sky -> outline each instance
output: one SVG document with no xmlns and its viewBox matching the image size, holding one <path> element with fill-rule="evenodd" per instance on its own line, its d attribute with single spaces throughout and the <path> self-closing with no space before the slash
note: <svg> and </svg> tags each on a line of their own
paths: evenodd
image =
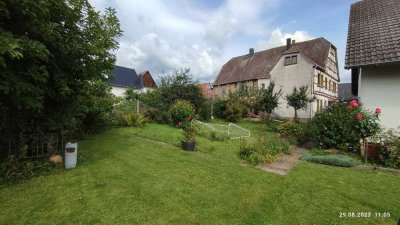
<svg viewBox="0 0 400 225">
<path fill-rule="evenodd" d="M 183 68 L 190 68 L 193 75 L 201 82 L 213 82 L 223 65 L 232 57 L 247 54 L 250 48 L 254 48 L 256 52 L 286 44 L 286 38 L 292 38 L 298 42 L 320 37 L 324 37 L 337 47 L 341 82 L 350 82 L 350 71 L 344 69 L 345 52 L 350 5 L 359 0 L 195 0 L 88 0 L 97 10 L 102 11 L 108 7 L 115 8 L 123 31 L 123 36 L 119 38 L 119 49 L 116 53 L 117 65 L 133 68 L 139 73 L 147 69 L 156 78 Z"/>
</svg>

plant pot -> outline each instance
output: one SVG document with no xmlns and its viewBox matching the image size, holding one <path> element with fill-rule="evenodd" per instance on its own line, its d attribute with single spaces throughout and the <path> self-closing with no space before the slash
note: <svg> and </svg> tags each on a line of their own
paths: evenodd
<svg viewBox="0 0 400 225">
<path fill-rule="evenodd" d="M 183 141 L 182 142 L 182 149 L 186 151 L 194 151 L 195 146 L 196 142 L 194 141 L 189 142 Z"/>
</svg>

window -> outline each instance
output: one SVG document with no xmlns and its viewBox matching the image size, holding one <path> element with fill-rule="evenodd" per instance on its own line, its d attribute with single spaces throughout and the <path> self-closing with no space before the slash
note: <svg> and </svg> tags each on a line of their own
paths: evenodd
<svg viewBox="0 0 400 225">
<path fill-rule="evenodd" d="M 328 80 L 326 76 L 325 79 L 325 85 L 324 83 L 325 89 L 327 89 L 328 84 Z"/>
<path fill-rule="evenodd" d="M 285 66 L 290 65 L 297 64 L 297 56 L 288 56 L 286 57 L 285 58 L 284 64 Z"/>
<path fill-rule="evenodd" d="M 324 85 L 324 76 L 321 74 L 317 75 L 319 76 L 318 81 L 318 85 L 319 87 L 323 87 Z"/>
<path fill-rule="evenodd" d="M 317 100 L 317 112 L 321 111 L 320 110 L 320 103 L 318 99 Z"/>
<path fill-rule="evenodd" d="M 265 89 L 265 84 L 260 85 L 262 86 L 262 89 Z"/>
<path fill-rule="evenodd" d="M 329 91 L 331 91 L 333 89 L 332 82 L 333 81 L 329 80 Z"/>
</svg>

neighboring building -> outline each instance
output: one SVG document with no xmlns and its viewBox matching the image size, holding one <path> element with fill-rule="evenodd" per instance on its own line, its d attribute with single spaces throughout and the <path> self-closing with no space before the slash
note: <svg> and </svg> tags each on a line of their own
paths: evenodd
<svg viewBox="0 0 400 225">
<path fill-rule="evenodd" d="M 316 101 L 309 104 L 306 110 L 302 110 L 298 112 L 299 118 L 306 119 L 312 118 L 317 111 L 327 106 L 331 102 L 336 101 L 338 96 L 337 90 L 337 85 L 340 79 L 338 74 L 337 53 L 336 47 L 324 38 L 319 38 L 308 41 L 296 43 L 289 38 L 286 45 L 255 53 L 253 48 L 250 49 L 249 54 L 232 58 L 222 68 L 214 83 L 214 91 L 215 97 L 220 97 L 224 98 L 231 92 L 236 91 L 241 84 L 260 89 L 268 86 L 271 80 L 275 82 L 276 89 L 282 88 L 283 95 L 280 100 L 280 106 L 273 112 L 280 117 L 293 118 L 294 114 L 293 108 L 288 106 L 284 96 L 292 92 L 294 87 L 308 86 L 309 95 L 316 96 Z"/>
<path fill-rule="evenodd" d="M 141 92 L 146 91 L 152 88 L 156 88 L 157 86 L 154 81 L 151 75 L 148 71 L 145 71 L 138 76 L 135 70 L 127 67 L 116 66 L 112 72 L 113 76 L 108 82 L 112 88 L 112 93 L 116 96 L 123 96 L 126 90 L 130 88 L 136 89 Z"/>
<path fill-rule="evenodd" d="M 145 90 L 150 89 L 157 88 L 157 85 L 154 80 L 152 76 L 148 70 L 139 73 L 139 79 L 142 85 L 142 86 Z"/>
<path fill-rule="evenodd" d="M 201 90 L 203 95 L 206 99 L 211 100 L 213 99 L 213 95 L 212 84 L 210 83 L 202 83 L 198 85 Z"/>
<path fill-rule="evenodd" d="M 380 117 L 382 125 L 387 128 L 397 128 L 400 124 L 400 62 L 400 0 L 365 0 L 352 4 L 350 14 L 346 53 L 346 58 L 345 69 L 352 69 L 352 94 L 359 97 L 361 102 L 369 109 L 373 110 L 377 107 L 382 108 L 382 113 Z"/>
<path fill-rule="evenodd" d="M 354 97 L 352 93 L 352 84 L 350 83 L 339 83 L 338 86 L 338 96 L 339 100 L 343 102 L 348 101 Z"/>
</svg>

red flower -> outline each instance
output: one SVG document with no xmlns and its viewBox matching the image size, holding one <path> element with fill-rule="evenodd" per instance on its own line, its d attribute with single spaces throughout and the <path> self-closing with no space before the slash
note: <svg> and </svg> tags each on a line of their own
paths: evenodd
<svg viewBox="0 0 400 225">
<path fill-rule="evenodd" d="M 359 105 L 357 100 L 352 100 L 350 103 L 351 106 L 355 108 L 357 108 Z"/>
<path fill-rule="evenodd" d="M 187 117 L 187 119 L 185 120 L 190 121 L 191 119 L 191 117 Z"/>
<path fill-rule="evenodd" d="M 376 114 L 379 114 L 383 111 L 379 108 L 376 108 L 375 111 Z"/>
<path fill-rule="evenodd" d="M 182 122 L 178 122 L 177 125 L 178 127 L 182 127 Z"/>
<path fill-rule="evenodd" d="M 361 120 L 363 116 L 361 115 L 363 114 L 358 113 L 356 116 L 357 121 L 358 120 Z"/>
</svg>

